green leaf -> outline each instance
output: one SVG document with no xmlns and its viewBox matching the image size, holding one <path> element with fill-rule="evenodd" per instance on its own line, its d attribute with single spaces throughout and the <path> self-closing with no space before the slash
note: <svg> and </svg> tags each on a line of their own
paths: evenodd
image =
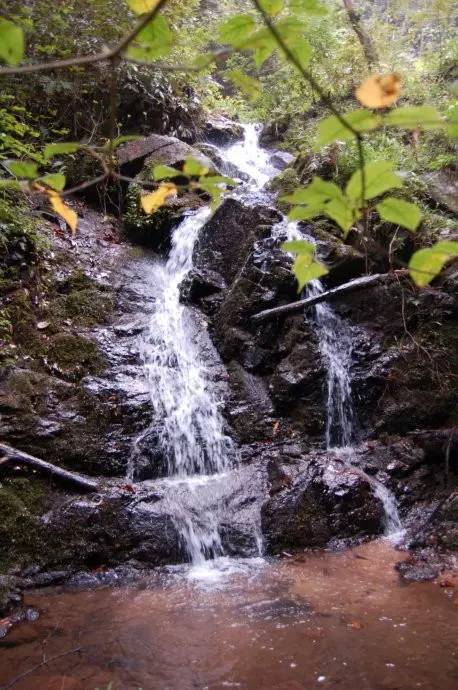
<svg viewBox="0 0 458 690">
<path fill-rule="evenodd" d="M 251 15 L 244 14 L 234 16 L 219 26 L 219 41 L 223 44 L 229 44 L 238 47 L 243 44 L 246 40 L 254 31 L 256 27 L 256 23 L 254 17 Z"/>
<path fill-rule="evenodd" d="M 449 136 L 454 138 L 458 137 L 458 103 L 454 103 L 448 108 L 447 112 L 447 116 L 449 123 L 447 129 Z"/>
<path fill-rule="evenodd" d="M 354 134 L 341 123 L 335 115 L 331 115 L 320 122 L 318 126 L 317 148 L 324 146 L 338 140 L 348 140 L 354 138 Z M 370 111 L 365 109 L 360 109 L 343 114 L 343 118 L 345 122 L 358 132 L 368 131 L 377 128 L 381 123 L 381 118 Z"/>
<path fill-rule="evenodd" d="M 260 0 L 260 5 L 269 15 L 274 16 L 278 15 L 283 9 L 284 5 L 284 0 Z"/>
<path fill-rule="evenodd" d="M 138 15 L 144 14 L 151 11 L 158 4 L 158 0 L 127 0 L 127 4 L 132 11 Z"/>
<path fill-rule="evenodd" d="M 164 179 L 168 179 L 176 177 L 183 174 L 182 172 L 170 166 L 160 164 L 154 167 L 153 172 L 153 177 L 155 181 L 160 181 Z"/>
<path fill-rule="evenodd" d="M 127 143 L 132 141 L 136 141 L 142 138 L 140 135 L 123 135 L 116 138 L 112 141 L 112 148 L 115 149 L 122 145 L 122 144 Z M 111 147 L 110 146 L 110 142 L 107 143 L 107 148 Z"/>
<path fill-rule="evenodd" d="M 227 185 L 235 185 L 235 181 L 231 178 L 224 176 L 204 176 L 199 179 L 198 186 L 209 194 L 211 198 L 211 202 L 210 206 L 214 210 L 220 205 L 223 194 L 226 190 Z"/>
<path fill-rule="evenodd" d="M 167 56 L 171 49 L 173 44 L 173 36 L 166 18 L 160 15 L 153 20 L 141 31 L 136 40 L 128 49 L 127 53 L 128 57 L 143 61 L 148 61 Z"/>
<path fill-rule="evenodd" d="M 188 157 L 185 162 L 183 168 L 183 173 L 189 177 L 194 176 L 202 176 L 207 174 L 208 168 L 203 165 L 197 160 L 191 157 Z"/>
<path fill-rule="evenodd" d="M 233 70 L 227 73 L 227 76 L 240 90 L 254 101 L 262 95 L 262 84 L 257 80 L 251 77 L 238 68 L 237 70 Z"/>
<path fill-rule="evenodd" d="M 292 253 L 297 254 L 305 254 L 309 255 L 310 253 L 314 254 L 315 246 L 310 242 L 303 240 L 293 240 L 282 243 L 281 248 L 283 251 Z"/>
<path fill-rule="evenodd" d="M 318 262 L 314 260 L 312 255 L 304 253 L 299 255 L 295 260 L 292 268 L 298 283 L 298 292 L 301 292 L 305 284 L 328 273 L 328 269 Z"/>
<path fill-rule="evenodd" d="M 411 277 L 418 286 L 423 287 L 430 283 L 440 272 L 447 261 L 458 256 L 458 242 L 454 241 L 440 241 L 430 248 L 419 249 L 411 258 L 409 264 L 409 269 Z"/>
<path fill-rule="evenodd" d="M 324 208 L 325 215 L 327 215 L 339 225 L 345 236 L 346 236 L 356 220 L 356 212 L 354 207 L 349 200 L 344 197 L 331 200 Z"/>
<path fill-rule="evenodd" d="M 390 189 L 403 187 L 403 182 L 393 171 L 394 164 L 389 161 L 375 161 L 364 165 L 365 177 L 365 199 L 370 199 L 382 194 Z M 361 169 L 358 169 L 351 177 L 347 185 L 346 190 L 347 195 L 352 199 L 357 200 L 361 198 L 362 192 L 362 178 Z"/>
<path fill-rule="evenodd" d="M 294 204 L 313 204 L 324 203 L 333 198 L 341 198 L 343 195 L 341 189 L 334 183 L 325 181 L 318 177 L 314 177 L 312 181 L 307 187 L 294 190 L 292 194 L 282 197 L 280 201 L 285 201 Z"/>
<path fill-rule="evenodd" d="M 419 127 L 423 129 L 436 129 L 446 127 L 446 122 L 437 110 L 430 106 L 404 106 L 393 110 L 386 114 L 384 118 L 384 124 L 391 126 L 395 126 L 403 128 L 414 129 Z"/>
<path fill-rule="evenodd" d="M 48 160 L 57 155 L 64 154 L 70 154 L 76 152 L 82 146 L 78 143 L 74 142 L 65 142 L 59 143 L 49 144 L 45 146 L 44 151 L 44 157 Z"/>
<path fill-rule="evenodd" d="M 44 176 L 38 179 L 45 183 L 49 187 L 57 191 L 61 191 L 65 188 L 66 180 L 65 175 L 58 173 L 53 174 L 49 174 Z"/>
<path fill-rule="evenodd" d="M 324 213 L 323 208 L 323 204 L 319 204 L 317 205 L 301 206 L 297 206 L 292 209 L 288 214 L 288 220 L 293 221 L 305 220 L 309 220 L 315 217 Z"/>
<path fill-rule="evenodd" d="M 289 0 L 289 6 L 290 10 L 294 13 L 305 13 L 308 15 L 322 16 L 327 14 L 328 10 L 319 0 Z"/>
<path fill-rule="evenodd" d="M 290 41 L 286 41 L 290 49 L 293 53 L 300 63 L 302 67 L 307 67 L 311 59 L 312 55 L 312 49 L 309 42 L 304 38 L 295 38 Z"/>
<path fill-rule="evenodd" d="M 16 65 L 20 63 L 24 54 L 24 37 L 22 29 L 8 20 L 0 18 L 0 59 L 11 65 Z"/>
<path fill-rule="evenodd" d="M 0 179 L 0 189 L 13 189 L 19 191 L 22 189 L 21 184 L 16 180 L 4 179 Z"/>
<path fill-rule="evenodd" d="M 416 205 L 394 197 L 387 197 L 375 207 L 382 219 L 388 222 L 400 225 L 412 231 L 416 230 L 421 220 L 422 216 L 420 209 Z"/>
<path fill-rule="evenodd" d="M 39 176 L 38 170 L 38 166 L 36 163 L 19 161 L 11 161 L 7 163 L 9 169 L 15 176 L 19 178 L 31 179 L 35 179 Z"/>
</svg>

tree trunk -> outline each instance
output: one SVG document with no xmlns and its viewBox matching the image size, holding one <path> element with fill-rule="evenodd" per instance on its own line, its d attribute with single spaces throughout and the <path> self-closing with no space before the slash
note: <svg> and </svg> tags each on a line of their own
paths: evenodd
<svg viewBox="0 0 458 690">
<path fill-rule="evenodd" d="M 97 482 L 81 475 L 71 472 L 23 452 L 4 444 L 0 444 L 0 450 L 1 466 L 8 464 L 14 463 L 26 465 L 37 471 L 53 476 L 67 483 L 73 484 L 86 491 L 96 492 L 100 489 Z"/>
</svg>

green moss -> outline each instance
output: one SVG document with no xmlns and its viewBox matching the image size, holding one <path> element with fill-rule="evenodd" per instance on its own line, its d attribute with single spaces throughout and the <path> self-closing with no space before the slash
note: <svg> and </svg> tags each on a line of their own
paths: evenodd
<svg viewBox="0 0 458 690">
<path fill-rule="evenodd" d="M 113 309 L 113 299 L 108 295 L 97 289 L 91 288 L 80 290 L 76 290 L 67 295 L 61 295 L 52 302 L 49 309 L 49 313 L 52 318 L 57 320 L 72 319 L 77 325 L 86 326 L 92 326 L 101 323 L 107 323 L 110 314 Z"/>
<path fill-rule="evenodd" d="M 35 478 L 31 480 L 24 478 L 4 479 L 0 484 L 0 571 L 5 572 L 14 565 L 21 565 L 38 557 L 42 547 L 40 536 L 39 516 L 43 513 L 46 507 L 48 492 L 47 485 L 42 480 Z"/>
<path fill-rule="evenodd" d="M 48 353 L 48 361 L 59 369 L 61 373 L 72 380 L 77 380 L 88 374 L 97 374 L 103 371 L 105 364 L 96 344 L 92 341 L 77 335 L 67 334 L 59 334 L 50 339 Z"/>
<path fill-rule="evenodd" d="M 268 189 L 273 192 L 278 193 L 280 196 L 291 193 L 294 189 L 300 185 L 300 179 L 295 169 L 291 167 L 287 167 L 287 168 L 274 177 L 268 185 Z"/>
</svg>

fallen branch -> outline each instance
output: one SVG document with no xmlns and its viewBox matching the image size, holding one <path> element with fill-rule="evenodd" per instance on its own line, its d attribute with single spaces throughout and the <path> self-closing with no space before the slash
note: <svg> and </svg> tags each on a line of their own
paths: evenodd
<svg viewBox="0 0 458 690">
<path fill-rule="evenodd" d="M 391 273 L 379 274 L 357 278 L 337 287 L 326 291 L 318 295 L 299 300 L 295 302 L 262 311 L 252 317 L 252 321 L 256 323 L 278 316 L 283 316 L 305 309 L 322 302 L 332 300 L 350 292 L 371 287 L 380 284 L 388 283 L 408 273 L 403 269 Z"/>
<path fill-rule="evenodd" d="M 73 484 L 86 491 L 96 492 L 100 489 L 97 482 L 81 475 L 64 469 L 23 452 L 4 444 L 0 444 L 0 449 L 1 465 L 14 463 L 26 465 L 36 470 L 55 477 L 69 483 Z"/>
<path fill-rule="evenodd" d="M 31 668 L 17 676 L 5 685 L 1 686 L 0 690 L 8 690 L 13 687 L 20 681 L 29 676 L 44 666 L 60 659 L 64 657 L 81 651 L 85 647 L 79 646 L 79 647 L 65 651 L 65 652 L 58 654 L 47 659 L 46 658 L 41 661 Z"/>
</svg>

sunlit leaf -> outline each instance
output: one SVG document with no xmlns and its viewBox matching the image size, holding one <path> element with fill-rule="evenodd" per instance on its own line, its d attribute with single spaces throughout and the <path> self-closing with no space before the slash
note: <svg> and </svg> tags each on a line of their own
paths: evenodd
<svg viewBox="0 0 458 690">
<path fill-rule="evenodd" d="M 313 255 L 309 253 L 302 253 L 296 257 L 292 268 L 298 283 L 298 292 L 300 292 L 307 283 L 320 277 L 328 273 L 328 270 L 325 266 L 313 259 Z"/>
<path fill-rule="evenodd" d="M 6 164 L 8 168 L 12 173 L 12 174 L 19 178 L 32 179 L 36 179 L 39 175 L 38 171 L 38 167 L 36 163 L 20 161 L 11 161 Z"/>
<path fill-rule="evenodd" d="M 245 14 L 234 16 L 219 26 L 219 39 L 222 44 L 229 44 L 238 47 L 243 44 L 246 40 L 254 31 L 256 27 L 254 16 Z"/>
<path fill-rule="evenodd" d="M 446 122 L 437 110 L 430 106 L 404 106 L 406 107 L 396 108 L 385 115 L 384 120 L 385 124 L 402 128 L 414 129 L 418 128 L 427 129 L 436 129 L 446 127 Z"/>
<path fill-rule="evenodd" d="M 246 95 L 254 101 L 262 95 L 263 88 L 261 83 L 238 68 L 237 70 L 232 70 L 227 73 L 227 77 Z"/>
<path fill-rule="evenodd" d="M 172 196 L 175 196 L 177 192 L 177 187 L 172 183 L 163 183 L 158 189 L 141 197 L 141 204 L 145 213 L 152 214 L 165 204 L 167 200 Z"/>
<path fill-rule="evenodd" d="M 228 186 L 235 186 L 236 182 L 231 178 L 224 176 L 204 176 L 199 179 L 198 183 L 198 187 L 207 193 L 211 198 L 210 206 L 214 210 L 221 204 L 222 197 Z"/>
<path fill-rule="evenodd" d="M 16 65 L 20 63 L 24 54 L 24 37 L 22 29 L 6 19 L 0 18 L 0 59 L 11 65 Z"/>
<path fill-rule="evenodd" d="M 158 4 L 159 0 L 127 0 L 127 3 L 130 9 L 135 13 L 139 15 L 149 12 L 155 8 Z"/>
<path fill-rule="evenodd" d="M 142 138 L 140 135 L 123 135 L 114 139 L 111 143 L 111 149 L 115 149 L 125 143 L 136 141 Z M 110 148 L 110 143 L 108 140 L 106 148 Z"/>
<path fill-rule="evenodd" d="M 297 13 L 303 13 L 308 15 L 317 16 L 321 16 L 326 15 L 328 11 L 327 9 L 320 0 L 289 0 L 289 8 L 292 12 Z"/>
<path fill-rule="evenodd" d="M 403 181 L 395 174 L 393 169 L 394 165 L 391 161 L 374 161 L 364 166 L 365 176 L 365 199 L 370 199 L 382 194 L 390 189 L 403 187 Z M 351 199 L 356 200 L 361 198 L 362 188 L 362 179 L 361 168 L 351 176 L 346 188 L 346 193 Z"/>
<path fill-rule="evenodd" d="M 336 184 L 323 180 L 318 177 L 314 177 L 311 183 L 307 187 L 295 189 L 292 194 L 282 197 L 281 200 L 294 204 L 313 204 L 324 203 L 330 199 L 342 197 L 342 191 Z"/>
<path fill-rule="evenodd" d="M 399 99 L 401 90 L 401 79 L 399 75 L 395 73 L 385 75 L 375 74 L 369 77 L 356 91 L 356 98 L 365 106 L 371 108 L 385 108 L 391 106 Z"/>
<path fill-rule="evenodd" d="M 319 215 L 323 215 L 323 204 L 320 203 L 316 205 L 300 206 L 295 206 L 288 214 L 288 220 L 293 221 L 305 220 L 309 220 Z"/>
<path fill-rule="evenodd" d="M 356 219 L 356 212 L 350 201 L 344 197 L 340 198 L 336 198 L 325 205 L 324 213 L 337 223 L 342 230 L 345 237 L 353 225 Z"/>
<path fill-rule="evenodd" d="M 54 190 L 58 191 L 62 191 L 65 187 L 66 179 L 65 175 L 58 173 L 49 174 L 39 178 L 39 181 L 45 184 L 50 187 Z"/>
<path fill-rule="evenodd" d="M 454 241 L 440 241 L 431 247 L 418 250 L 411 258 L 409 264 L 410 275 L 416 284 L 421 287 L 425 286 L 431 282 L 440 272 L 447 261 L 454 258 L 458 257 L 458 242 Z"/>
<path fill-rule="evenodd" d="M 313 254 L 315 250 L 315 246 L 310 242 L 303 240 L 293 240 L 282 243 L 281 248 L 283 251 L 292 253 L 297 254 Z"/>
<path fill-rule="evenodd" d="M 387 197 L 375 207 L 382 219 L 388 222 L 400 225 L 412 231 L 416 230 L 421 220 L 422 216 L 420 209 L 415 204 L 393 197 Z"/>
<path fill-rule="evenodd" d="M 278 15 L 282 10 L 284 6 L 284 0 L 260 0 L 260 5 L 266 12 L 272 16 Z"/>
<path fill-rule="evenodd" d="M 192 157 L 188 157 L 185 162 L 183 168 L 183 172 L 186 176 L 190 177 L 195 176 L 205 176 L 209 171 L 208 167 L 205 166 L 197 160 Z"/>
<path fill-rule="evenodd" d="M 55 212 L 63 218 L 70 228 L 73 234 L 75 234 L 77 228 L 78 218 L 76 212 L 64 203 L 62 199 L 58 193 L 52 190 L 48 190 L 48 195 L 51 205 Z"/>
<path fill-rule="evenodd" d="M 78 142 L 63 142 L 59 143 L 47 144 L 44 149 L 44 158 L 49 159 L 57 155 L 66 154 L 70 154 L 78 151 L 81 146 Z"/>
<path fill-rule="evenodd" d="M 354 138 L 353 132 L 346 128 L 343 124 L 334 114 L 322 120 L 318 125 L 318 129 L 317 146 L 320 147 L 331 143 L 337 140 L 348 140 Z M 372 130 L 381 125 L 381 118 L 368 110 L 363 109 L 360 109 L 343 114 L 343 118 L 346 123 L 358 132 L 362 132 Z"/>
<path fill-rule="evenodd" d="M 168 55 L 173 45 L 173 36 L 166 18 L 160 15 L 148 23 L 146 27 L 142 30 L 133 44 L 128 48 L 127 55 L 131 58 L 143 61 L 150 61 Z"/>
<path fill-rule="evenodd" d="M 153 177 L 155 181 L 160 181 L 164 179 L 176 177 L 183 174 L 182 172 L 170 166 L 160 164 L 154 167 L 153 172 Z"/>
</svg>

